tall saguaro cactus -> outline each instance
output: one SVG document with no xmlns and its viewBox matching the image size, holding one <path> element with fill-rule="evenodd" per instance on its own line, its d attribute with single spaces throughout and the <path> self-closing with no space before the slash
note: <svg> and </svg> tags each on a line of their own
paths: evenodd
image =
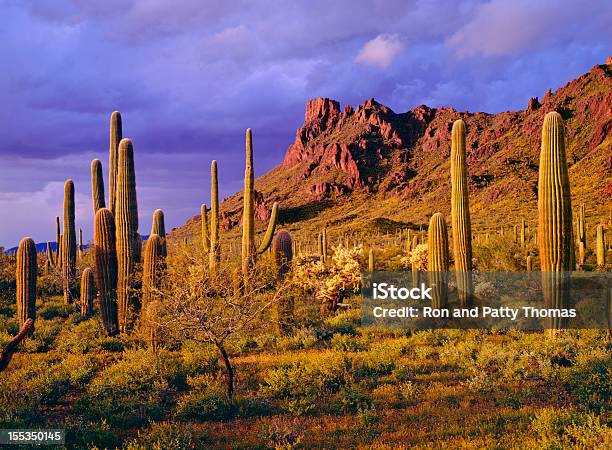
<svg viewBox="0 0 612 450">
<path fill-rule="evenodd" d="M 93 311 L 93 303 L 96 292 L 94 281 L 94 276 L 93 272 L 91 268 L 88 267 L 83 270 L 81 277 L 80 294 L 80 313 L 81 317 L 87 317 L 91 315 Z"/>
<path fill-rule="evenodd" d="M 564 124 L 559 112 L 550 112 L 545 116 L 542 132 L 538 188 L 538 239 L 544 298 L 546 308 L 563 308 L 567 306 L 569 299 L 569 291 L 565 283 L 565 273 L 574 269 L 574 257 L 572 223 L 572 211 L 570 189 L 565 147 Z M 562 328 L 562 324 L 556 319 L 551 319 L 549 326 L 551 334 L 555 335 L 555 330 Z"/>
<path fill-rule="evenodd" d="M 118 111 L 114 111 L 111 115 L 110 122 L 110 132 L 109 155 L 109 208 L 112 213 L 115 214 L 116 202 L 117 180 L 118 170 L 118 154 L 120 141 L 122 140 L 122 120 L 121 115 Z"/>
<path fill-rule="evenodd" d="M 143 272 L 141 309 L 142 329 L 147 338 L 150 348 L 156 349 L 158 344 L 158 332 L 156 324 L 157 320 L 157 312 L 159 305 L 159 295 L 158 291 L 161 287 L 164 269 L 163 239 L 158 234 L 152 234 L 147 241 L 145 248 L 143 263 Z"/>
<path fill-rule="evenodd" d="M 451 214 L 453 238 L 453 249 L 459 299 L 462 306 L 471 305 L 473 288 L 472 275 L 472 238 L 467 175 L 466 146 L 465 140 L 466 134 L 466 129 L 464 121 L 460 119 L 454 122 L 452 130 L 451 153 Z"/>
<path fill-rule="evenodd" d="M 276 236 L 274 240 L 273 248 L 277 280 L 279 283 L 284 280 L 291 267 L 293 256 L 293 243 L 292 238 L 289 232 L 285 230 L 281 230 Z M 293 298 L 290 294 L 282 297 L 277 306 L 278 326 L 281 334 L 285 334 L 289 332 L 293 319 L 294 302 Z"/>
<path fill-rule="evenodd" d="M 243 229 L 242 240 L 242 268 L 244 276 L 247 277 L 249 269 L 254 263 L 256 255 L 261 254 L 267 250 L 272 242 L 276 225 L 278 220 L 278 204 L 274 203 L 269 223 L 265 234 L 258 249 L 255 244 L 254 188 L 253 149 L 251 128 L 246 130 L 246 163 L 244 183 L 243 202 L 243 216 L 242 225 Z"/>
<path fill-rule="evenodd" d="M 586 207 L 584 204 L 580 206 L 578 216 L 578 222 L 577 226 L 578 230 L 578 240 L 579 256 L 578 260 L 580 265 L 584 265 L 586 258 L 587 241 L 586 234 Z"/>
<path fill-rule="evenodd" d="M 217 161 L 213 160 L 211 164 L 211 213 L 210 234 L 209 265 L 211 272 L 215 271 L 220 259 L 221 254 L 220 243 L 220 210 L 218 194 L 218 184 Z"/>
<path fill-rule="evenodd" d="M 82 259 L 83 255 L 84 248 L 83 241 L 83 235 L 82 230 L 83 229 L 79 228 L 79 232 L 78 249 L 78 255 L 79 259 Z"/>
<path fill-rule="evenodd" d="M 21 241 L 18 248 L 16 260 L 16 289 L 17 313 L 20 329 L 28 319 L 35 320 L 36 287 L 37 273 L 37 257 L 36 246 L 33 240 L 29 237 L 25 237 Z M 33 325 L 28 333 L 30 334 L 35 330 Z"/>
<path fill-rule="evenodd" d="M 153 214 L 153 219 L 152 224 L 151 235 L 157 235 L 161 238 L 162 242 L 162 253 L 164 257 L 167 255 L 166 230 L 165 232 L 165 219 L 164 214 L 162 209 L 156 209 Z"/>
<path fill-rule="evenodd" d="M 126 332 L 131 319 L 130 310 L 133 295 L 135 263 L 139 260 L 141 241 L 138 232 L 138 219 L 134 156 L 132 142 L 128 139 L 122 139 L 119 145 L 115 220 L 116 230 L 117 264 L 118 269 L 117 292 L 119 326 L 120 332 Z"/>
<path fill-rule="evenodd" d="M 75 208 L 74 185 L 73 181 L 69 179 L 65 182 L 64 191 L 63 221 L 64 225 L 64 230 L 62 240 L 62 267 L 64 294 L 64 299 L 65 303 L 70 303 L 73 299 L 73 295 L 72 291 L 76 272 L 77 243 L 76 239 L 75 218 Z"/>
<path fill-rule="evenodd" d="M 102 320 L 107 334 L 112 336 L 118 332 L 117 293 L 117 261 L 116 248 L 115 221 L 112 213 L 106 208 L 100 208 L 95 216 L 94 227 L 94 253 L 96 284 L 99 292 L 99 303 Z"/>
<path fill-rule="evenodd" d="M 444 218 L 441 213 L 435 213 L 430 220 L 428 231 L 428 270 L 430 277 L 430 282 L 432 289 L 432 308 L 440 308 L 446 305 L 448 297 L 448 290 L 446 277 L 449 267 L 448 240 L 447 226 Z"/>
<path fill-rule="evenodd" d="M 92 199 L 94 214 L 96 213 L 98 209 L 105 207 L 105 199 L 104 184 L 102 168 L 102 164 L 100 160 L 94 159 L 91 164 L 91 171 L 92 193 Z"/>
</svg>

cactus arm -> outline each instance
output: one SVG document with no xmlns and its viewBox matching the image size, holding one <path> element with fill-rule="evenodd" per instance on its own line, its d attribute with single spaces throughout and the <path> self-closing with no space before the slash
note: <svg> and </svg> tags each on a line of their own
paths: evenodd
<svg viewBox="0 0 612 450">
<path fill-rule="evenodd" d="M 273 205 L 271 215 L 266 232 L 258 249 L 257 250 L 257 255 L 264 253 L 268 249 L 272 242 L 274 235 L 275 229 L 277 225 L 278 219 L 278 204 L 276 201 Z"/>
</svg>

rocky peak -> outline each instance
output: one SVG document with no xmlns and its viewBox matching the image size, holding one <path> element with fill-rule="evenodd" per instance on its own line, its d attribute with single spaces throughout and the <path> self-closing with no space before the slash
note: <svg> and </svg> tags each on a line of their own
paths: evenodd
<svg viewBox="0 0 612 450">
<path fill-rule="evenodd" d="M 336 118 L 340 113 L 340 105 L 337 101 L 326 98 L 315 98 L 317 99 L 312 99 L 307 102 L 306 107 L 305 119 L 304 124 L 317 123 L 322 123 L 324 124 L 330 121 L 330 119 Z"/>
</svg>

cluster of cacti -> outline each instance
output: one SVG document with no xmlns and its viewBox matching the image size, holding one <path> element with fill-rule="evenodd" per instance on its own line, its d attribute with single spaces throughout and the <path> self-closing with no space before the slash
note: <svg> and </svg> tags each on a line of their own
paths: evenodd
<svg viewBox="0 0 612 450">
<path fill-rule="evenodd" d="M 150 348 L 154 350 L 158 347 L 158 325 L 157 327 L 159 304 L 160 300 L 159 295 L 164 272 L 164 239 L 160 236 L 156 234 L 151 234 L 147 241 L 143 261 L 143 268 L 142 291 L 141 306 L 142 330 L 146 337 Z"/>
<path fill-rule="evenodd" d="M 83 270 L 81 275 L 80 294 L 80 315 L 83 317 L 87 317 L 91 315 L 93 311 L 93 303 L 96 293 L 93 270 L 88 267 Z"/>
<path fill-rule="evenodd" d="M 430 277 L 430 283 L 432 290 L 432 307 L 436 308 L 440 308 L 446 305 L 448 297 L 448 289 L 446 281 L 446 274 L 449 268 L 448 239 L 447 227 L 442 213 L 435 213 L 430 220 L 428 232 L 428 270 Z"/>
<path fill-rule="evenodd" d="M 466 129 L 464 121 L 460 119 L 454 122 L 452 129 L 451 154 L 451 217 L 453 237 L 453 251 L 457 280 L 457 286 L 459 298 L 461 305 L 471 305 L 472 291 L 472 239 L 468 189 L 465 136 L 466 138 Z"/>
<path fill-rule="evenodd" d="M 541 150 L 538 187 L 538 240 L 542 277 L 544 301 L 547 308 L 564 308 L 568 304 L 569 296 L 569 291 L 564 285 L 564 272 L 574 269 L 574 253 L 572 223 L 572 211 L 569 179 L 566 158 L 563 120 L 558 112 L 550 112 L 545 116 L 542 132 Z M 558 329 L 562 327 L 562 323 L 557 319 L 551 319 L 549 325 L 552 335 Z"/>
<path fill-rule="evenodd" d="M 21 240 L 18 248 L 16 260 L 16 291 L 17 315 L 20 329 L 28 319 L 35 320 L 35 314 L 37 270 L 37 257 L 36 246 L 34 242 L 29 236 Z M 34 330 L 33 324 L 29 331 L 30 335 Z"/>
<path fill-rule="evenodd" d="M 108 334 L 113 335 L 119 331 L 117 305 L 117 265 L 116 244 L 115 221 L 113 215 L 109 209 L 105 208 L 101 208 L 96 213 L 94 223 L 94 256 L 96 283 L 99 293 L 99 306 L 103 324 Z"/>
<path fill-rule="evenodd" d="M 62 269 L 64 289 L 64 299 L 65 303 L 71 303 L 73 299 L 73 286 L 76 273 L 76 266 L 77 248 L 75 224 L 75 208 L 74 185 L 72 180 L 66 180 L 64 188 L 63 223 L 64 227 L 62 238 Z"/>
<path fill-rule="evenodd" d="M 246 164 L 244 182 L 243 202 L 242 231 L 242 269 L 245 279 L 248 279 L 250 269 L 254 264 L 256 256 L 266 251 L 271 244 L 278 218 L 278 204 L 274 202 L 268 226 L 259 248 L 255 246 L 255 223 L 254 198 L 255 194 L 254 187 L 253 150 L 251 128 L 246 130 Z"/>
<path fill-rule="evenodd" d="M 121 332 L 126 332 L 131 321 L 131 313 L 133 296 L 135 265 L 140 261 L 141 243 L 138 233 L 138 217 L 134 160 L 132 141 L 128 139 L 122 139 L 119 145 L 117 164 L 115 218 L 117 265 L 118 274 L 117 281 L 117 298 L 119 322 L 119 328 Z"/>
</svg>

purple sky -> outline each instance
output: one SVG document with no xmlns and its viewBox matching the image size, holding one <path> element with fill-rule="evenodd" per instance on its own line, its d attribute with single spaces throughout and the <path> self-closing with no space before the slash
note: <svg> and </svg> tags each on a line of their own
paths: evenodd
<svg viewBox="0 0 612 450">
<path fill-rule="evenodd" d="M 261 175 L 279 162 L 303 120 L 305 102 L 312 97 L 330 97 L 355 106 L 372 97 L 400 112 L 421 104 L 491 112 L 524 108 L 530 96 L 542 96 L 548 87 L 555 89 L 604 60 L 611 52 L 612 11 L 607 0 L 424 1 L 394 0 L 345 1 L 313 0 L 306 1 L 108 0 L 0 0 L 0 124 L 0 245 L 11 247 L 27 234 L 39 241 L 54 240 L 54 217 L 61 213 L 63 181 L 74 178 L 77 195 L 77 226 L 83 227 L 85 239 L 91 239 L 90 160 L 97 157 L 103 162 L 105 180 L 108 174 L 108 119 L 113 109 L 122 111 L 125 136 L 134 139 L 141 233 L 148 234 L 153 209 L 164 208 L 168 228 L 182 224 L 187 218 L 198 213 L 200 202 L 209 203 L 209 171 L 211 159 L 218 159 L 222 197 L 241 189 L 243 173 L 244 129 L 253 127 L 256 175 Z"/>
</svg>

